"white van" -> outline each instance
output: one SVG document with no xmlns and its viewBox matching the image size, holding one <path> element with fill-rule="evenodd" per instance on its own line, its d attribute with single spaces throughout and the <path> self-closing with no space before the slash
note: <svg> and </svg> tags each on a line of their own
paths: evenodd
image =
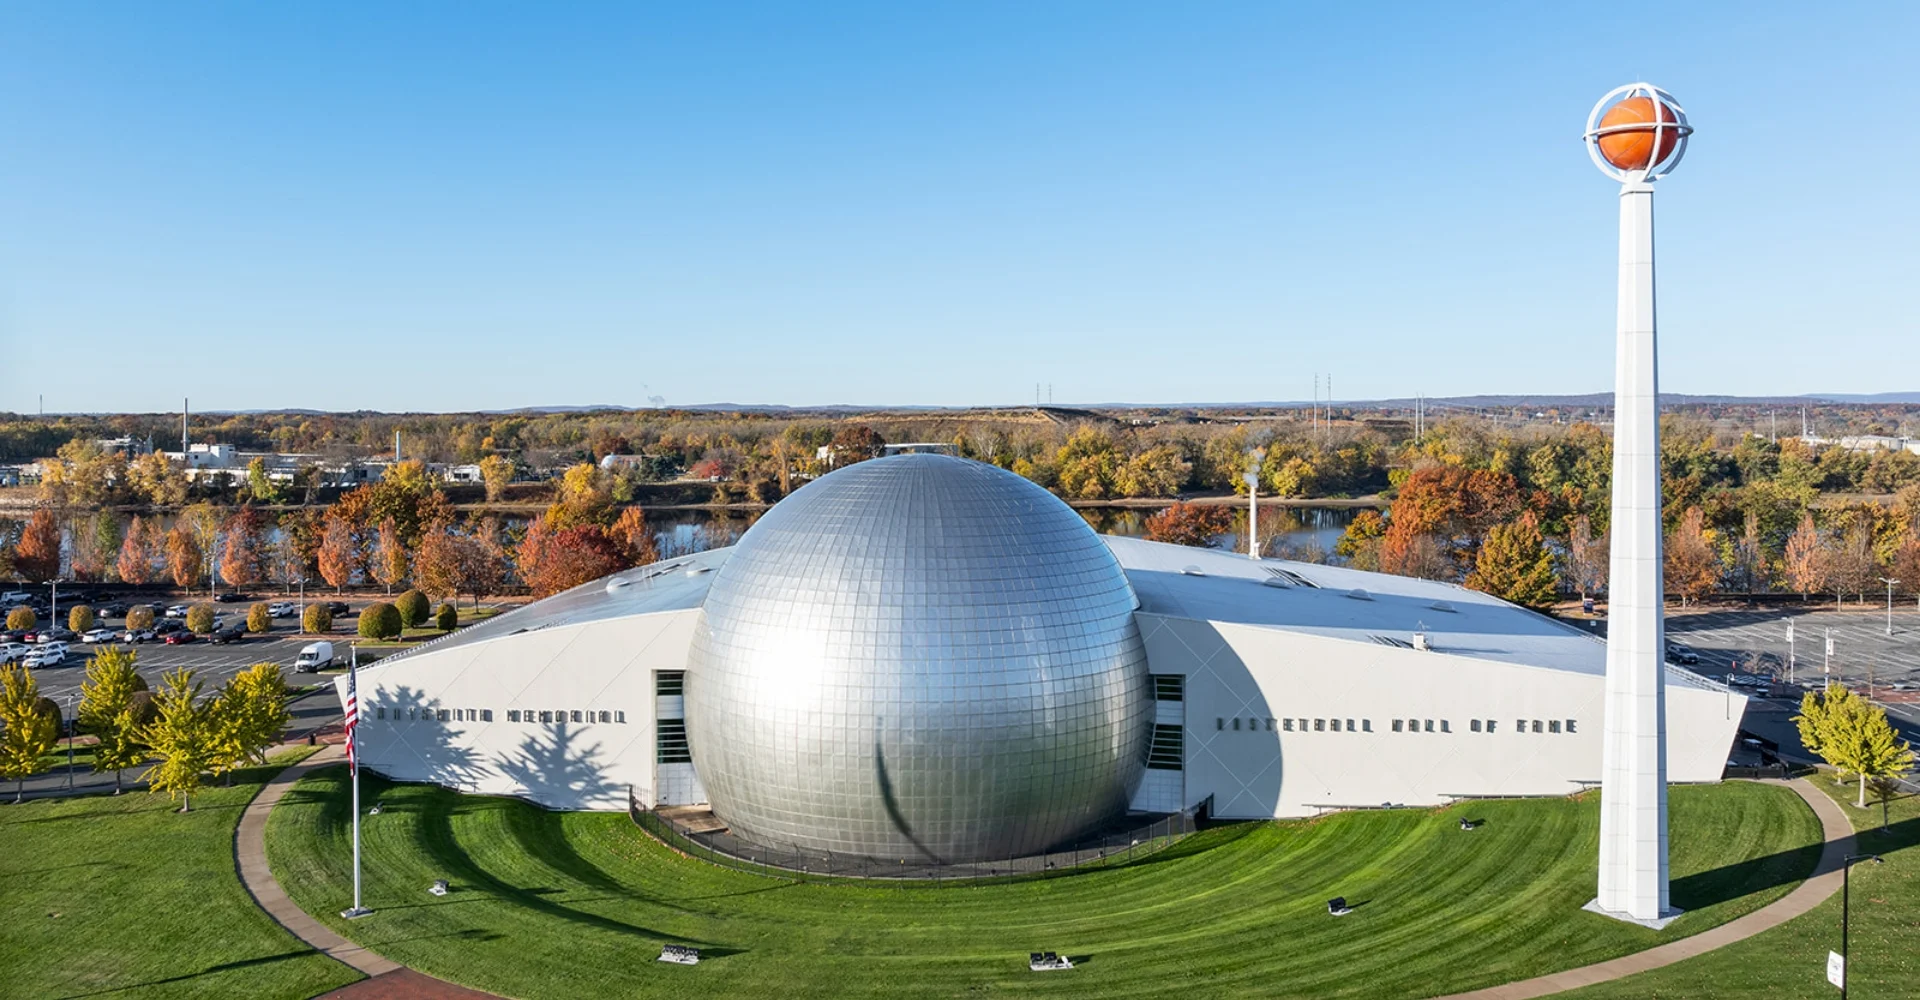
<svg viewBox="0 0 1920 1000">
<path fill-rule="evenodd" d="M 294 665 L 295 672 L 316 672 L 332 667 L 335 662 L 334 647 L 330 641 L 319 641 L 307 645 L 299 653 Z"/>
</svg>

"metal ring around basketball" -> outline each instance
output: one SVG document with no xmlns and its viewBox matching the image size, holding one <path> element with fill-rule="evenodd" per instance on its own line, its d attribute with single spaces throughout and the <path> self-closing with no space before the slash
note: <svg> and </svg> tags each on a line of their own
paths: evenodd
<svg viewBox="0 0 1920 1000">
<path fill-rule="evenodd" d="M 1583 139 L 1592 160 L 1603 173 L 1624 184 L 1649 183 L 1672 172 L 1682 159 L 1693 131 L 1685 111 L 1669 93 L 1649 83 L 1638 82 L 1613 89 L 1600 99 L 1589 114 Z M 1623 169 L 1609 162 L 1598 149 L 1601 136 L 1622 132 L 1649 131 L 1654 132 L 1652 152 L 1658 152 L 1665 131 L 1672 131 L 1676 136 L 1673 150 L 1664 158 L 1637 169 Z M 1656 106 L 1655 121 L 1600 128 L 1598 123 L 1606 111 L 1621 102 L 1637 96 L 1648 97 Z M 1673 121 L 1666 121 L 1657 109 L 1662 106 L 1672 113 Z"/>
</svg>

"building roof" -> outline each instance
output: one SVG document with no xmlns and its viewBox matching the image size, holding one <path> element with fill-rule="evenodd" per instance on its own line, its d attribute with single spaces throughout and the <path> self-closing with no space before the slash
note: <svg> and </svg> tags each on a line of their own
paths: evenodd
<svg viewBox="0 0 1920 1000">
<path fill-rule="evenodd" d="M 1416 631 L 1425 631 L 1431 649 L 1448 654 L 1597 675 L 1605 672 L 1605 644 L 1599 635 L 1453 584 L 1277 559 L 1251 560 L 1240 554 L 1108 535 L 1100 536 L 1120 563 L 1145 613 L 1283 630 L 1359 642 L 1409 646 Z M 534 630 L 644 614 L 700 608 L 719 569 L 736 549 L 725 547 L 627 570 L 546 598 L 382 661 L 388 663 L 412 655 Z M 1669 680 L 1717 691 L 1715 682 L 1669 664 Z"/>
</svg>

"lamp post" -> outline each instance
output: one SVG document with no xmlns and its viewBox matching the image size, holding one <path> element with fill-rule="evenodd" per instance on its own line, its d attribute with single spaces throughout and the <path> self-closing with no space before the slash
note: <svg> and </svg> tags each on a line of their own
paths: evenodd
<svg viewBox="0 0 1920 1000">
<path fill-rule="evenodd" d="M 1789 644 L 1789 656 L 1787 666 L 1787 680 L 1789 684 L 1793 684 L 1795 679 L 1795 628 L 1793 619 L 1789 619 L 1787 623 L 1786 638 Z"/>
<path fill-rule="evenodd" d="M 1887 589 L 1887 614 L 1885 634 L 1890 637 L 1894 634 L 1893 629 L 1893 588 L 1902 581 L 1892 578 L 1881 578 Z"/>
<path fill-rule="evenodd" d="M 1883 863 L 1883 859 L 1878 855 L 1868 854 L 1847 855 L 1843 860 L 1843 904 L 1841 966 L 1840 987 L 1842 1000 L 1848 996 L 1848 982 L 1852 975 L 1849 967 L 1849 920 L 1850 916 L 1849 895 L 1850 866 L 1857 861 L 1870 860 L 1877 864 Z"/>
<path fill-rule="evenodd" d="M 74 704 L 76 695 L 68 694 L 65 698 L 67 710 L 66 715 L 66 734 L 68 764 L 66 785 L 69 790 L 73 789 L 74 757 L 73 732 L 77 724 L 77 711 Z"/>
</svg>

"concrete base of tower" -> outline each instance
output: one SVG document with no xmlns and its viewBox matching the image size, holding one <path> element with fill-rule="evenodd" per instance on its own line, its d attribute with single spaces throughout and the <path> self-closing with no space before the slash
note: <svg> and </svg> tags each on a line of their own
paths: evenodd
<svg viewBox="0 0 1920 1000">
<path fill-rule="evenodd" d="M 1655 930 L 1662 930 L 1685 911 L 1670 907 L 1661 913 L 1660 917 L 1653 919 L 1641 919 L 1624 912 L 1602 909 L 1597 898 L 1584 905 L 1581 909 L 1614 919 Z"/>
</svg>

